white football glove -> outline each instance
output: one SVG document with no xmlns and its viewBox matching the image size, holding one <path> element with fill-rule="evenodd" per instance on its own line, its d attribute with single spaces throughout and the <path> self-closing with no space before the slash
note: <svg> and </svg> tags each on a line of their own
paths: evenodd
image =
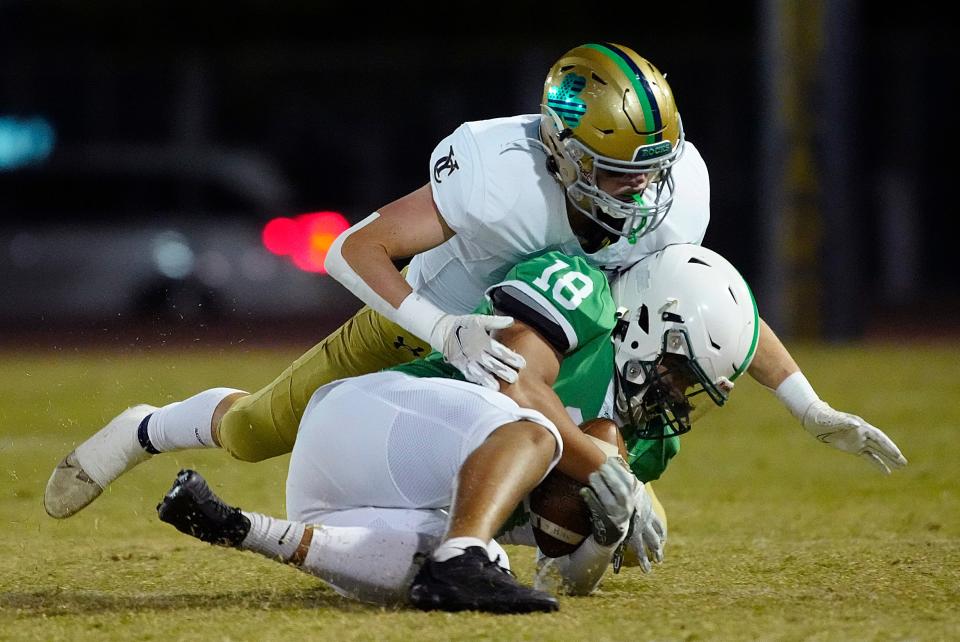
<svg viewBox="0 0 960 642">
<path fill-rule="evenodd" d="M 593 536 L 597 543 L 603 546 L 611 546 L 620 542 L 627 533 L 636 507 L 636 496 L 635 487 L 639 483 L 630 471 L 625 468 L 619 457 L 611 457 L 588 477 L 589 486 L 582 487 L 580 494 L 590 510 Z"/>
<path fill-rule="evenodd" d="M 664 556 L 664 547 L 667 537 L 667 528 L 653 509 L 651 500 L 645 489 L 645 485 L 639 484 L 636 493 L 636 503 L 637 509 L 633 517 L 630 534 L 625 543 L 628 550 L 636 559 L 644 573 L 651 572 L 653 563 L 662 563 Z"/>
<path fill-rule="evenodd" d="M 433 348 L 441 352 L 449 363 L 461 371 L 467 380 L 494 390 L 500 390 L 496 377 L 513 384 L 518 379 L 518 371 L 526 365 L 523 357 L 492 338 L 490 332 L 508 327 L 514 323 L 513 317 L 469 314 L 465 315 L 453 315 L 447 314 L 439 319 L 431 332 L 430 341 Z"/>
<path fill-rule="evenodd" d="M 905 466 L 907 461 L 893 441 L 881 431 L 858 416 L 833 409 L 829 404 L 821 400 L 811 404 L 804 413 L 801 422 L 805 429 L 822 442 L 829 444 L 842 451 L 862 456 L 882 472 L 889 474 L 891 470 Z"/>
</svg>

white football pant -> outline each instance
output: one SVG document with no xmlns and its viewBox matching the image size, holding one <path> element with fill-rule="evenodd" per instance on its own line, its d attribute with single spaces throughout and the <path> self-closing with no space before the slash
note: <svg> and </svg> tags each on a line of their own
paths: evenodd
<svg viewBox="0 0 960 642">
<path fill-rule="evenodd" d="M 431 552 L 441 542 L 446 529 L 457 473 L 468 456 L 498 427 L 521 420 L 533 421 L 551 432 L 558 443 L 550 470 L 562 454 L 561 439 L 554 425 L 539 412 L 521 407 L 504 395 L 473 384 L 448 379 L 418 378 L 395 372 L 384 372 L 334 382 L 317 390 L 305 411 L 289 466 L 286 495 L 288 519 L 318 526 L 301 568 L 330 584 L 338 593 L 354 599 L 381 604 L 403 602 L 417 568 L 413 563 L 414 554 Z M 492 541 L 488 547 L 490 557 L 509 569 L 509 559 L 500 545 Z"/>
</svg>

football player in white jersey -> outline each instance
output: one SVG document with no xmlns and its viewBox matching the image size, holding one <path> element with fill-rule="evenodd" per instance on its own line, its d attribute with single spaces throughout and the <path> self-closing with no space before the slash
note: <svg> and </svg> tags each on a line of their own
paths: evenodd
<svg viewBox="0 0 960 642">
<path fill-rule="evenodd" d="M 333 380 L 380 370 L 436 349 L 469 380 L 496 389 L 499 380 L 513 382 L 525 361 L 493 338 L 491 332 L 511 325 L 510 317 L 469 313 L 475 300 L 519 261 L 557 249 L 615 273 L 670 243 L 701 243 L 709 217 L 709 184 L 706 166 L 692 143 L 687 142 L 670 87 L 661 72 L 632 50 L 616 44 L 586 44 L 565 53 L 547 73 L 541 114 L 464 124 L 438 145 L 431 157 L 429 184 L 383 207 L 339 236 L 327 258 L 327 270 L 368 305 L 298 360 L 269 385 L 252 394 L 229 388 L 215 388 L 161 408 L 144 405 L 131 407 L 61 460 L 48 483 L 43 503 L 49 515 L 68 518 L 94 500 L 111 481 L 155 453 L 186 448 L 221 447 L 244 461 L 257 461 L 291 451 L 304 410 L 313 392 Z M 757 353 L 749 372 L 757 381 L 770 388 L 802 424 L 821 441 L 866 458 L 884 471 L 907 463 L 898 450 L 881 459 L 863 445 L 890 442 L 882 432 L 856 416 L 837 411 L 821 401 L 781 342 L 761 320 Z M 413 256 L 406 277 L 396 270 L 393 260 Z"/>
<path fill-rule="evenodd" d="M 518 265 L 490 290 L 477 312 L 511 311 L 518 322 L 497 336 L 530 361 L 513 384 L 502 383 L 498 393 L 469 383 L 437 353 L 383 372 L 333 382 L 315 392 L 305 413 L 287 478 L 287 521 L 224 505 L 194 471 L 182 471 L 158 509 L 161 519 L 204 541 L 251 550 L 296 566 L 321 578 L 344 595 L 371 602 L 404 602 L 428 609 L 521 612 L 554 610 L 558 603 L 548 595 L 519 585 L 502 570 L 509 567 L 502 543 L 536 546 L 530 509 L 520 502 L 556 464 L 573 475 L 578 467 L 588 474 L 591 493 L 582 491 L 593 516 L 593 533 L 568 555 L 551 558 L 539 554 L 536 586 L 578 594 L 592 593 L 633 521 L 638 540 L 652 513 L 651 501 L 611 444 L 613 459 L 592 444 L 569 417 L 570 410 L 596 417 L 604 406 L 623 427 L 629 464 L 638 475 L 661 473 L 666 461 L 653 473 L 641 457 L 640 431 L 656 439 L 688 430 L 691 398 L 723 405 L 736 379 L 748 366 L 757 346 L 757 311 L 748 287 L 733 267 L 713 251 L 693 245 L 674 245 L 634 266 L 617 289 L 616 307 L 604 274 L 581 259 L 553 252 Z M 417 570 L 414 555 L 431 551 Z M 575 535 L 552 524 L 556 537 Z"/>
</svg>

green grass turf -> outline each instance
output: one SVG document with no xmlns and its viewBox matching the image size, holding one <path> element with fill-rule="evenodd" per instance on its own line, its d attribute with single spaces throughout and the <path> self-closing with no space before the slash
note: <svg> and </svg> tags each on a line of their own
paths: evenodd
<svg viewBox="0 0 960 642">
<path fill-rule="evenodd" d="M 282 515 L 286 457 L 259 464 L 236 463 L 220 452 L 189 452 L 158 456 L 121 479 L 87 510 L 63 522 L 46 517 L 40 501 L 51 468 L 69 450 L 124 407 L 137 402 L 166 403 L 218 384 L 255 389 L 283 368 L 296 352 L 236 347 L 103 350 L 88 348 L 0 352 L 0 639 L 338 639 L 718 640 L 741 639 L 960 639 L 960 434 L 960 345 L 903 347 L 889 346 L 805 346 L 794 351 L 820 393 L 838 408 L 857 412 L 887 431 L 912 462 L 906 469 L 886 478 L 862 461 L 816 442 L 757 383 L 742 380 L 729 407 L 711 412 L 684 441 L 683 450 L 657 488 L 671 519 L 666 561 L 649 577 L 632 568 L 607 579 L 598 595 L 586 598 L 564 598 L 558 614 L 511 617 L 388 610 L 343 601 L 313 578 L 255 555 L 210 547 L 183 536 L 156 519 L 154 507 L 181 466 L 198 467 L 225 498 L 248 509 Z M 532 552 L 510 549 L 520 579 L 530 581 Z"/>
</svg>

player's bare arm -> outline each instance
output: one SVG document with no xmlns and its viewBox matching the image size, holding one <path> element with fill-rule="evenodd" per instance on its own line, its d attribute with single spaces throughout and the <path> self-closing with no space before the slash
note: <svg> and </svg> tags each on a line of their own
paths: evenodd
<svg viewBox="0 0 960 642">
<path fill-rule="evenodd" d="M 589 476 L 603 464 L 606 458 L 602 452 L 570 417 L 563 404 L 552 388 L 558 374 L 563 357 L 546 340 L 528 325 L 518 320 L 513 326 L 498 331 L 496 335 L 498 340 L 525 358 L 527 365 L 513 384 L 501 383 L 501 392 L 523 407 L 538 410 L 555 424 L 563 440 L 564 450 L 557 467 L 563 473 L 583 483 L 587 483 Z"/>
<path fill-rule="evenodd" d="M 797 364 L 781 341 L 765 321 L 761 317 L 760 322 L 759 341 L 755 355 L 748 370 L 751 377 L 759 383 L 771 389 L 775 389 L 790 375 L 800 370 Z"/>
<path fill-rule="evenodd" d="M 346 237 L 339 251 L 343 258 L 364 282 L 395 308 L 399 308 L 402 301 L 413 291 L 395 267 L 393 260 L 406 258 L 433 248 L 451 238 L 456 233 L 447 226 L 435 204 L 428 184 L 379 209 L 378 213 L 355 226 L 355 230 Z"/>
</svg>

